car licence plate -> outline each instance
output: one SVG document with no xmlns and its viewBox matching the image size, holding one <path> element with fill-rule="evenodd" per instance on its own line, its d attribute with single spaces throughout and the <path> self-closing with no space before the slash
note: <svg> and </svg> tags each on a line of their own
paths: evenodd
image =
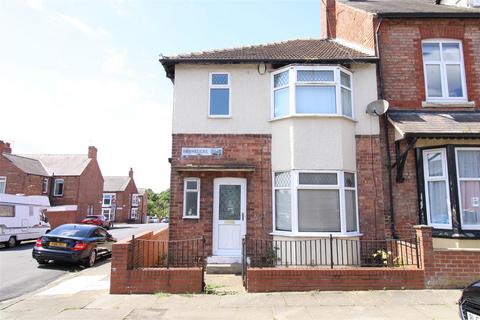
<svg viewBox="0 0 480 320">
<path fill-rule="evenodd" d="M 49 242 L 49 246 L 54 247 L 66 247 L 67 245 L 66 243 L 58 242 Z"/>
<path fill-rule="evenodd" d="M 467 320 L 480 320 L 480 316 L 474 314 L 467 311 Z"/>
</svg>

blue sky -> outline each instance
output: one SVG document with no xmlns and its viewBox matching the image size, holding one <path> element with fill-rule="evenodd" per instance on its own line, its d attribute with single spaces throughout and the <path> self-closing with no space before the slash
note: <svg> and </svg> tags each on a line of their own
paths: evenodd
<svg viewBox="0 0 480 320">
<path fill-rule="evenodd" d="M 173 86 L 165 76 L 158 59 L 160 54 L 168 55 L 300 38 L 319 38 L 319 20 L 320 0 L 286 1 L 178 1 L 78 0 L 12 0 L 0 2 L 0 104 L 1 112 L 0 139 L 11 142 L 15 153 L 86 153 L 88 145 L 95 145 L 99 150 L 99 160 L 103 175 L 127 175 L 129 166 L 134 168 L 137 186 L 148 187 L 160 192 L 169 186 L 169 165 L 167 160 L 171 153 L 171 115 Z"/>
</svg>

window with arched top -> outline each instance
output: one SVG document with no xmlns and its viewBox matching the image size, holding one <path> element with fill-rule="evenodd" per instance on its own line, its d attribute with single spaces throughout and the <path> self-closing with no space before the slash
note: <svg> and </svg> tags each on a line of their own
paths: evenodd
<svg viewBox="0 0 480 320">
<path fill-rule="evenodd" d="M 422 41 L 422 50 L 426 95 L 427 101 L 440 102 L 444 102 L 467 101 L 464 61 L 463 56 L 462 42 L 458 40 L 438 39 L 430 39 Z"/>
</svg>

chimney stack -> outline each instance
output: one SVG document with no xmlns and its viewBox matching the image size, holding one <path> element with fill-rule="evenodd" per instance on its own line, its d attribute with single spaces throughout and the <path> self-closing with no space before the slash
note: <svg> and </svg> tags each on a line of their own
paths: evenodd
<svg viewBox="0 0 480 320">
<path fill-rule="evenodd" d="M 93 146 L 89 146 L 88 149 L 88 158 L 93 159 L 97 159 L 97 148 Z"/>
<path fill-rule="evenodd" d="M 12 151 L 11 146 L 10 148 L 10 143 L 6 142 L 5 142 L 2 140 L 0 140 L 0 154 L 5 153 L 9 153 L 9 155 Z"/>
<path fill-rule="evenodd" d="M 320 0 L 320 39 L 336 38 L 336 0 Z"/>
<path fill-rule="evenodd" d="M 134 169 L 130 168 L 129 173 L 129 177 L 133 179 L 133 170 Z"/>
</svg>

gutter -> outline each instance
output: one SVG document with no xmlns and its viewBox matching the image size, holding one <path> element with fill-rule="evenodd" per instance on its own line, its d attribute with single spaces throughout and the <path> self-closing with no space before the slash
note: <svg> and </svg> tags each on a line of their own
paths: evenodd
<svg viewBox="0 0 480 320">
<path fill-rule="evenodd" d="M 437 19 L 444 18 L 469 18 L 480 19 L 480 11 L 478 12 L 395 12 L 375 13 L 380 18 L 393 18 L 391 19 L 400 18 L 433 18 Z"/>
</svg>

